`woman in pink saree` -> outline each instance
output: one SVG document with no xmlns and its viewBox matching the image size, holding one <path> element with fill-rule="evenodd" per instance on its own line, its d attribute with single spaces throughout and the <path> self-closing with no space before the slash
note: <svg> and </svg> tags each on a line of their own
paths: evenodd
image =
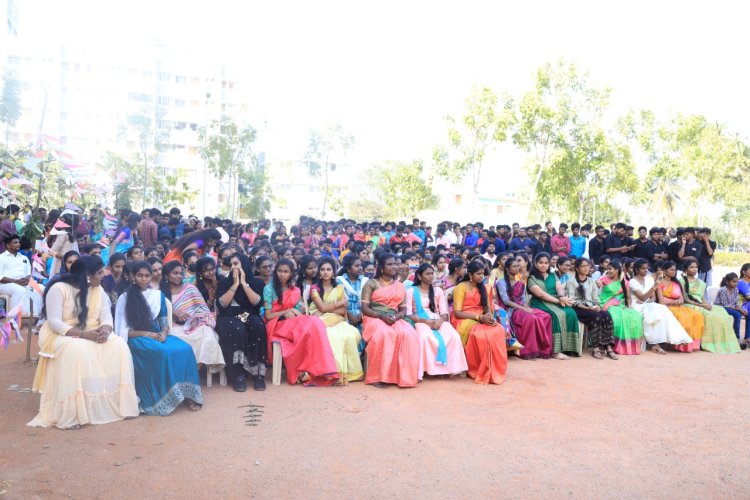
<svg viewBox="0 0 750 500">
<path fill-rule="evenodd" d="M 317 316 L 306 316 L 302 311 L 300 305 L 301 292 L 299 288 L 293 285 L 294 262 L 287 259 L 280 259 L 274 271 L 272 282 L 266 285 L 263 292 L 267 335 L 269 340 L 269 359 L 272 358 L 271 347 L 274 342 L 279 342 L 289 384 L 302 383 L 307 386 L 325 386 L 334 385 L 337 381 L 337 368 L 324 323 Z"/>
<path fill-rule="evenodd" d="M 406 293 L 404 285 L 398 281 L 399 263 L 393 254 L 385 253 L 378 256 L 378 273 L 363 286 L 361 301 L 363 317 L 363 338 L 367 343 L 366 351 L 368 358 L 368 365 L 365 382 L 382 388 L 389 384 L 395 384 L 401 387 L 414 387 L 418 384 L 421 350 L 421 338 L 413 327 L 403 319 L 406 315 Z"/>
</svg>

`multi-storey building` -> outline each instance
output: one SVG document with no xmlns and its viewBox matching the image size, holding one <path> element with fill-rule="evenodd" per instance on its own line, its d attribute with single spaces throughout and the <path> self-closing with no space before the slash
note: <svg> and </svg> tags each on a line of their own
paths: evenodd
<svg viewBox="0 0 750 500">
<path fill-rule="evenodd" d="M 19 22 L 24 17 L 17 0 L 0 0 L 0 70 L 9 67 L 23 84 L 21 99 L 24 113 L 10 134 L 10 143 L 32 144 L 41 134 L 55 138 L 60 148 L 72 157 L 74 162 L 85 166 L 84 172 L 103 183 L 111 183 L 97 166 L 106 150 L 125 155 L 138 153 L 140 145 L 136 132 L 127 126 L 129 116 L 141 114 L 151 119 L 153 139 L 148 146 L 155 147 L 159 137 L 163 142 L 149 172 L 152 176 L 181 173 L 199 194 L 191 204 L 196 214 L 217 214 L 226 204 L 229 187 L 206 171 L 199 153 L 198 129 L 226 114 L 236 115 L 240 109 L 238 82 L 222 64 L 184 49 L 156 42 L 139 45 L 137 41 L 126 49 L 114 52 L 111 46 L 104 50 L 95 43 L 75 46 L 47 39 L 41 45 L 30 24 Z"/>
</svg>

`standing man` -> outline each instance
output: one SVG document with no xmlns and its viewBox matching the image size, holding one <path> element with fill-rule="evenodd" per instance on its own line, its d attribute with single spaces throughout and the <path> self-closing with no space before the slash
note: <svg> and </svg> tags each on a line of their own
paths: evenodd
<svg viewBox="0 0 750 500">
<path fill-rule="evenodd" d="M 649 262 L 649 268 L 652 272 L 656 270 L 656 264 L 669 259 L 667 245 L 662 240 L 663 235 L 660 228 L 656 227 L 652 227 L 649 232 L 651 239 L 645 246 L 645 257 Z"/>
<path fill-rule="evenodd" d="M 677 254 L 678 258 L 678 262 L 677 266 L 680 271 L 684 270 L 687 258 L 692 257 L 699 261 L 703 248 L 702 244 L 695 239 L 695 228 L 689 227 L 685 228 L 683 233 L 680 247 Z"/>
<path fill-rule="evenodd" d="M 139 235 L 143 242 L 143 247 L 155 247 L 158 240 L 158 227 L 156 222 L 152 219 L 159 216 L 157 209 L 146 209 L 142 211 L 142 218 L 139 227 Z"/>
<path fill-rule="evenodd" d="M 626 236 L 626 225 L 623 223 L 617 223 L 612 232 L 604 241 L 604 253 L 608 254 L 611 258 L 617 258 L 624 256 L 634 248 L 634 245 L 627 245 L 625 240 Z"/>
<path fill-rule="evenodd" d="M 649 242 L 647 235 L 647 228 L 644 226 L 640 226 L 638 229 L 639 238 L 636 240 L 634 242 L 635 247 L 633 251 L 633 258 L 641 258 L 648 259 L 648 253 L 646 248 Z"/>
<path fill-rule="evenodd" d="M 595 229 L 595 237 L 590 240 L 588 244 L 589 248 L 589 257 L 593 262 L 598 263 L 601 256 L 605 254 L 604 242 L 604 227 L 601 225 L 597 225 Z"/>
<path fill-rule="evenodd" d="M 579 223 L 576 222 L 571 225 L 572 232 L 572 236 L 569 237 L 570 250 L 570 254 L 577 259 L 583 257 L 586 250 L 586 245 L 587 241 L 585 237 L 581 236 L 580 231 L 581 227 Z"/>
<path fill-rule="evenodd" d="M 559 256 L 569 256 L 571 252 L 571 244 L 569 238 L 565 235 L 569 226 L 565 223 L 561 223 L 557 234 L 552 235 L 550 242 L 551 248 L 553 253 Z"/>
<path fill-rule="evenodd" d="M 711 228 L 702 228 L 698 230 L 698 241 L 702 244 L 702 249 L 698 259 L 699 263 L 699 278 L 705 282 L 707 286 L 707 288 L 712 285 L 712 259 L 718 243 L 710 239 L 711 235 Z"/>
<path fill-rule="evenodd" d="M 31 265 L 28 258 L 20 253 L 20 238 L 16 235 L 5 236 L 4 242 L 5 246 L 5 250 L 0 256 L 0 294 L 8 295 L 11 303 L 6 305 L 6 314 L 18 306 L 22 308 L 28 298 L 27 292 L 31 274 Z M 18 322 L 16 334 L 20 338 L 21 321 Z"/>
</svg>

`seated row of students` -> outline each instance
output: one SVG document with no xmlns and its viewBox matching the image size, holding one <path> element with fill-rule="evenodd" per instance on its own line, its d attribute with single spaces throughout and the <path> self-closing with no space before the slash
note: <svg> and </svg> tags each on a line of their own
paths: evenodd
<svg viewBox="0 0 750 500">
<path fill-rule="evenodd" d="M 197 288 L 185 282 L 183 262 L 167 262 L 155 289 L 151 263 L 137 259 L 129 264 L 130 280 L 117 298 L 114 322 L 108 295 L 99 285 L 104 277 L 104 263 L 96 256 L 83 256 L 46 288 L 45 307 L 48 320 L 40 333 L 40 362 L 34 386 L 43 393 L 39 414 L 29 425 L 72 427 L 146 414 L 167 415 L 184 402 L 190 410 L 199 410 L 203 402 L 198 376 L 198 363 L 213 372 L 225 367 L 235 390 L 244 390 L 245 376 L 253 376 L 255 389 L 262 390 L 271 347 L 276 342 L 280 343 L 289 383 L 328 385 L 362 379 L 377 386 L 413 387 L 427 375 L 454 375 L 467 371 L 476 383 L 502 383 L 506 375 L 508 350 L 526 359 L 549 358 L 567 359 L 567 353 L 581 354 L 583 348 L 578 322 L 587 325 L 594 356 L 617 359 L 617 354 L 638 354 L 643 336 L 655 352 L 664 353 L 662 343 L 687 352 L 701 348 L 715 352 L 739 352 L 733 330 L 740 328 L 729 310 L 744 318 L 746 308 L 712 307 L 703 301 L 704 284 L 697 276 L 697 263 L 688 263 L 680 283 L 673 263 L 662 262 L 654 280 L 644 259 L 633 262 L 633 277 L 628 281 L 618 260 L 610 261 L 599 279 L 595 281 L 589 260 L 577 259 L 564 284 L 558 274 L 569 261 L 558 258 L 558 271 L 550 269 L 550 255 L 538 253 L 531 264 L 524 253 L 502 259 L 502 272 L 488 273 L 489 262 L 477 255 L 467 255 L 468 262 L 436 254 L 430 263 L 414 263 L 414 257 L 378 252 L 376 274 L 369 280 L 361 275 L 363 264 L 354 252 L 345 257 L 338 277 L 335 259 L 303 256 L 299 263 L 281 258 L 274 266 L 268 257 L 256 255 L 254 276 L 251 261 L 239 252 L 228 256 L 229 274 L 218 281 L 212 298 L 215 310 L 208 308 L 204 285 L 219 266 L 195 266 Z M 717 300 L 730 304 L 737 279 L 729 275 Z M 365 375 L 359 358 L 364 341 L 370 364 Z"/>
</svg>

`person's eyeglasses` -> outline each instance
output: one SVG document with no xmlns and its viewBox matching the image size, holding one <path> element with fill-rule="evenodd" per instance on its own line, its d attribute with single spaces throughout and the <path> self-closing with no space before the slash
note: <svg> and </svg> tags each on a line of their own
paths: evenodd
<svg viewBox="0 0 750 500">
<path fill-rule="evenodd" d="M 215 268 L 207 268 L 202 272 L 206 273 L 210 273 L 215 271 Z"/>
</svg>

